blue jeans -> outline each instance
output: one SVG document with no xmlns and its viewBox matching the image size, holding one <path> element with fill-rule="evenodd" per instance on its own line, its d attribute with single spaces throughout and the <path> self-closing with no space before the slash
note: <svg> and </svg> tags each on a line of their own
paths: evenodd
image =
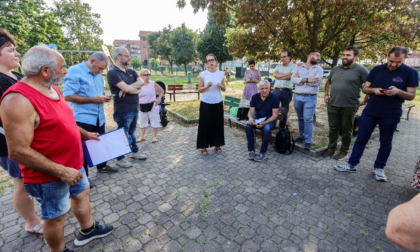
<svg viewBox="0 0 420 252">
<path fill-rule="evenodd" d="M 132 139 L 131 149 L 133 153 L 137 153 L 139 151 L 138 147 L 136 143 L 136 139 L 135 135 L 136 127 L 138 119 L 138 112 L 122 113 L 120 113 L 114 112 L 113 117 L 118 126 L 118 128 L 124 128 L 124 129 Z M 124 159 L 124 155 L 117 158 L 118 161 Z"/>
<path fill-rule="evenodd" d="M 279 100 L 281 103 L 281 107 L 285 108 L 286 110 L 284 118 L 280 123 L 279 128 L 285 128 L 287 121 L 287 117 L 289 110 L 289 105 L 292 99 L 293 95 L 292 90 L 284 90 L 274 89 L 273 92 L 277 97 L 278 95 Z"/>
<path fill-rule="evenodd" d="M 313 133 L 313 117 L 315 113 L 316 109 L 317 101 L 317 95 L 311 96 L 303 96 L 295 94 L 294 99 L 294 105 L 296 113 L 298 118 L 299 132 L 299 137 L 305 139 L 305 143 L 312 143 Z"/>
<path fill-rule="evenodd" d="M 6 170 L 11 177 L 17 179 L 22 179 L 21 170 L 17 162 L 9 159 L 8 157 L 0 157 L 0 166 L 5 170 Z"/>
<path fill-rule="evenodd" d="M 260 153 L 264 155 L 267 151 L 268 146 L 271 136 L 271 131 L 275 126 L 277 121 L 276 121 L 263 125 L 262 131 L 263 135 L 261 148 Z M 247 124 L 246 127 L 246 134 L 248 142 L 248 151 L 255 151 L 255 146 L 254 129 L 256 129 L 256 126 Z"/>
<path fill-rule="evenodd" d="M 392 148 L 392 144 L 393 136 L 399 122 L 400 122 L 400 118 L 389 118 L 372 116 L 365 113 L 363 113 L 360 120 L 360 124 L 359 129 L 358 136 L 353 147 L 353 150 L 348 162 L 350 165 L 355 166 L 359 163 L 362 156 L 367 143 L 370 138 L 372 133 L 377 125 L 379 125 L 380 139 L 380 148 L 376 160 L 374 164 L 374 168 L 378 168 L 383 169 L 386 165 L 387 160 L 391 152 Z"/>
<path fill-rule="evenodd" d="M 29 195 L 35 199 L 41 204 L 42 220 L 49 220 L 54 219 L 63 215 L 70 210 L 70 203 L 69 198 L 73 198 L 82 192 L 89 187 L 89 182 L 86 175 L 85 169 L 83 167 L 79 170 L 83 175 L 82 179 L 79 182 L 72 186 L 70 186 L 64 182 L 59 179 L 51 182 L 40 184 L 24 184 L 25 189 L 29 194 Z"/>
</svg>

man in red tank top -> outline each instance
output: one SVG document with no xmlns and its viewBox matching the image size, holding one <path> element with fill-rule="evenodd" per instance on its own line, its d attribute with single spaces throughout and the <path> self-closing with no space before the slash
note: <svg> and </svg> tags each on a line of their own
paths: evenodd
<svg viewBox="0 0 420 252">
<path fill-rule="evenodd" d="M 44 236 L 49 246 L 53 252 L 64 251 L 71 251 L 65 246 L 64 237 L 64 221 L 66 213 L 71 208 L 81 227 L 74 244 L 80 246 L 96 238 L 103 237 L 111 233 L 114 228 L 110 225 L 100 225 L 92 219 L 89 198 L 89 183 L 83 165 L 83 156 L 80 138 L 99 140 L 96 133 L 87 132 L 77 126 L 72 111 L 61 95 L 57 86 L 63 84 L 64 76 L 67 72 L 64 59 L 59 53 L 45 46 L 37 46 L 30 49 L 22 59 L 22 66 L 26 76 L 6 91 L 0 101 L 0 118 L 3 123 L 10 159 L 17 161 L 21 169 L 26 191 L 41 204 L 42 216 L 44 223 Z"/>
</svg>

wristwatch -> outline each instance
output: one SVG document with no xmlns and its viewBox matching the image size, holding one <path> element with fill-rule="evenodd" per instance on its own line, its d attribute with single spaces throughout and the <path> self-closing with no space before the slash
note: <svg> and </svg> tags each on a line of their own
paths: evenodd
<svg viewBox="0 0 420 252">
<path fill-rule="evenodd" d="M 325 94 L 324 97 L 327 96 L 329 96 L 329 94 Z"/>
</svg>

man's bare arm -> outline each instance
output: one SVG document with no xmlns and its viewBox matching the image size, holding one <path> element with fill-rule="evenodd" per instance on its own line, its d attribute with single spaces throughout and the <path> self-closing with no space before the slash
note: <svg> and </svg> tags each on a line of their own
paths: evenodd
<svg viewBox="0 0 420 252">
<path fill-rule="evenodd" d="M 110 101 L 112 97 L 110 96 L 101 95 L 94 97 L 87 97 L 81 96 L 77 94 L 73 94 L 75 95 L 68 96 L 64 96 L 65 101 L 71 102 L 79 104 L 95 103 L 102 104 L 102 103 Z"/>
<path fill-rule="evenodd" d="M 410 201 L 406 203 L 400 205 L 391 210 L 389 214 L 387 223 L 386 232 L 386 236 L 394 243 L 401 247 L 410 251 L 420 251 L 420 224 L 418 220 L 418 214 L 420 207 L 420 193 Z"/>
<path fill-rule="evenodd" d="M 273 107 L 272 112 L 272 116 L 265 121 L 259 124 L 263 125 L 276 121 L 278 118 L 279 112 L 279 108 L 275 108 L 275 110 Z"/>
<path fill-rule="evenodd" d="M 136 82 L 130 85 L 127 84 L 123 81 L 122 81 L 115 85 L 119 88 L 119 89 L 125 93 L 132 94 L 137 94 L 141 92 L 140 89 L 144 86 L 144 82 L 142 78 L 139 77 Z"/>
<path fill-rule="evenodd" d="M 416 95 L 416 87 L 407 87 L 407 91 L 400 90 L 393 86 L 389 87 L 390 91 L 387 91 L 386 94 L 389 95 L 394 95 L 394 93 L 395 91 L 395 94 L 404 100 L 406 100 L 410 101 L 414 100 L 414 99 Z"/>
<path fill-rule="evenodd" d="M 54 176 L 59 178 L 70 185 L 77 183 L 83 176 L 80 172 L 72 168 L 66 167 L 50 160 L 40 153 L 32 149 L 30 146 L 33 140 L 34 134 L 34 128 L 35 120 L 38 114 L 33 106 L 27 98 L 18 93 L 12 93 L 3 98 L 0 108 L 0 117 L 2 118 L 10 159 L 14 160 L 28 168 L 38 172 Z"/>
</svg>

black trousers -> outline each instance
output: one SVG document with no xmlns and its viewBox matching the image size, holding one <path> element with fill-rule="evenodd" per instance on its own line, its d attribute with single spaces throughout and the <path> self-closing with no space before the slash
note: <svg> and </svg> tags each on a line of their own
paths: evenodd
<svg viewBox="0 0 420 252">
<path fill-rule="evenodd" d="M 98 118 L 96 125 L 86 124 L 87 123 L 76 122 L 78 126 L 85 130 L 89 132 L 96 132 L 94 133 L 104 134 L 105 132 L 105 124 L 104 124 L 101 126 L 99 126 L 99 120 Z M 88 165 L 85 156 L 84 157 L 84 162 L 83 166 L 85 169 L 87 176 L 89 176 Z M 102 169 L 106 167 L 107 163 L 107 162 L 96 165 L 97 169 Z M 83 141 L 83 138 L 82 139 Z"/>
<path fill-rule="evenodd" d="M 215 104 L 209 104 L 201 101 L 200 106 L 198 131 L 197 142 L 197 148 L 200 149 L 215 146 L 217 147 L 225 145 L 224 136 L 224 123 L 223 102 Z"/>
</svg>

